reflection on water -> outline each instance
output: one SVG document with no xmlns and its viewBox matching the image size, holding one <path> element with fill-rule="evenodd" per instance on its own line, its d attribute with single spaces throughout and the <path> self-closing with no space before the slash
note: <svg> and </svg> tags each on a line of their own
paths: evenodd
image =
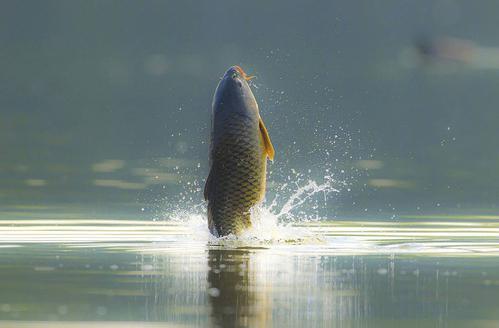
<svg viewBox="0 0 499 328">
<path fill-rule="evenodd" d="M 328 326 L 349 325 L 353 322 L 357 326 L 364 321 L 368 311 L 368 297 L 362 294 L 362 278 L 351 279 L 355 270 L 348 263 L 348 268 L 339 269 L 321 257 L 304 258 L 269 252 L 265 250 L 218 250 L 209 250 L 209 270 L 208 277 L 212 322 L 216 327 L 260 327 L 278 325 L 285 327 L 298 326 L 305 324 L 315 327 Z"/>
<path fill-rule="evenodd" d="M 55 219 L 33 220 L 22 215 L 12 218 L 4 212 L 0 227 L 3 236 L 0 240 L 0 313 L 1 327 L 60 327 L 53 323 L 58 321 L 61 327 L 117 327 L 117 321 L 136 327 L 208 326 L 219 327 L 331 327 L 494 327 L 499 325 L 499 264 L 499 218 L 492 216 L 473 216 L 408 217 L 400 221 L 353 221 L 339 220 L 305 224 L 295 228 L 321 235 L 321 243 L 266 241 L 242 241 L 222 246 L 207 240 L 205 224 L 201 230 L 197 221 L 162 222 L 104 219 Z"/>
<path fill-rule="evenodd" d="M 208 250 L 208 274 L 207 278 L 209 285 L 208 291 L 210 304 L 212 309 L 211 314 L 213 325 L 219 327 L 249 326 L 252 327 L 265 326 L 271 318 L 268 312 L 270 305 L 266 299 L 267 292 L 258 293 L 256 289 L 256 277 L 249 252 L 245 250 Z M 261 299 L 257 299 L 259 295 Z"/>
</svg>

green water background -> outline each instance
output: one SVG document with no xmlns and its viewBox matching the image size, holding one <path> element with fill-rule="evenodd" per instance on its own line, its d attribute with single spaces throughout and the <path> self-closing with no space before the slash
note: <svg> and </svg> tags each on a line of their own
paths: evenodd
<svg viewBox="0 0 499 328">
<path fill-rule="evenodd" d="M 293 169 L 320 180 L 327 171 L 346 186 L 326 204 L 326 216 L 357 212 L 401 214 L 407 212 L 472 211 L 495 212 L 498 192 L 499 95 L 496 91 L 499 70 L 450 60 L 427 60 L 419 56 L 416 46 L 420 40 L 449 36 L 468 40 L 478 47 L 497 47 L 498 22 L 496 14 L 499 5 L 494 1 L 439 1 L 315 1 L 242 2 L 152 1 L 2 1 L 0 13 L 0 203 L 127 204 L 136 213 L 141 204 L 157 204 L 158 200 L 179 193 L 189 181 L 194 184 L 189 197 L 201 203 L 201 188 L 209 167 L 207 161 L 211 98 L 219 78 L 229 66 L 237 63 L 256 78 L 254 90 L 276 149 L 276 161 L 271 166 L 270 186 L 283 182 Z"/>
</svg>

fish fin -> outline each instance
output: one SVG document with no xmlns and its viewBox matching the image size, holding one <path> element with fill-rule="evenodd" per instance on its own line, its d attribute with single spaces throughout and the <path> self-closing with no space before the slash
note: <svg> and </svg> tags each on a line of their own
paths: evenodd
<svg viewBox="0 0 499 328">
<path fill-rule="evenodd" d="M 208 199 L 209 189 L 210 188 L 212 171 L 210 170 L 208 177 L 207 177 L 204 189 L 204 198 L 207 202 Z"/>
<path fill-rule="evenodd" d="M 269 159 L 273 161 L 275 152 L 272 144 L 267 130 L 261 117 L 260 116 L 259 123 L 260 132 L 262 136 L 262 138 L 264 143 L 265 151 Z"/>
</svg>

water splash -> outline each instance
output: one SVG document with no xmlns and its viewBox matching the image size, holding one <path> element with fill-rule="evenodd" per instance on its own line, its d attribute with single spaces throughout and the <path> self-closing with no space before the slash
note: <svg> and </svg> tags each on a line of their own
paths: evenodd
<svg viewBox="0 0 499 328">
<path fill-rule="evenodd" d="M 308 180 L 307 183 L 301 186 L 297 185 L 297 189 L 293 192 L 291 194 L 284 203 L 276 215 L 277 218 L 283 218 L 289 221 L 299 221 L 304 219 L 310 221 L 312 218 L 310 214 L 304 217 L 303 215 L 295 216 L 294 213 L 298 208 L 298 210 L 309 201 L 316 201 L 318 200 L 313 198 L 322 195 L 323 197 L 323 203 L 327 204 L 327 196 L 332 192 L 339 192 L 339 190 L 333 186 L 334 181 L 332 176 L 326 176 L 324 182 L 320 184 L 313 180 Z M 278 205 L 279 194 L 278 193 L 270 205 L 269 210 L 275 209 Z M 281 188 L 281 192 L 289 186 L 286 182 Z M 314 214 L 316 215 L 315 219 L 319 219 L 318 214 Z M 317 210 L 317 205 L 313 206 Z"/>
<path fill-rule="evenodd" d="M 335 180 L 330 176 L 326 176 L 322 182 L 309 179 L 296 178 L 293 183 L 285 183 L 277 187 L 278 191 L 270 202 L 265 202 L 254 207 L 251 212 L 252 227 L 244 232 L 239 236 L 231 235 L 218 238 L 211 235 L 208 229 L 206 219 L 206 203 L 199 203 L 183 209 L 178 208 L 163 215 L 163 219 L 183 225 L 191 232 L 194 240 L 206 240 L 211 246 L 238 247 L 247 247 L 286 243 L 315 243 L 324 241 L 322 237 L 313 233 L 303 225 L 308 222 L 322 220 L 318 213 L 319 204 L 326 205 L 329 194 L 340 192 L 335 186 Z"/>
<path fill-rule="evenodd" d="M 268 206 L 264 204 L 255 207 L 252 212 L 252 227 L 241 235 L 241 238 L 252 238 L 269 242 L 304 243 L 322 241 L 322 237 L 310 232 L 307 228 L 296 225 L 321 219 L 318 214 L 312 215 L 318 208 L 317 204 L 320 200 L 325 205 L 327 202 L 327 197 L 330 193 L 339 191 L 333 186 L 334 182 L 331 176 L 326 176 L 324 183 L 318 183 L 313 180 L 309 180 L 301 185 L 297 184 L 294 190 L 290 192 L 285 192 L 292 187 L 288 184 L 281 186 L 280 191 Z M 282 206 L 279 207 L 279 198 L 285 198 Z M 305 211 L 309 215 L 302 215 Z M 290 195 L 286 197 L 282 195 Z"/>
</svg>

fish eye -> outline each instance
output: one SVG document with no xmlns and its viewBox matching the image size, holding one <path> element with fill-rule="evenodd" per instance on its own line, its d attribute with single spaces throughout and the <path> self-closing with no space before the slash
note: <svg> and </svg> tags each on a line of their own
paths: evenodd
<svg viewBox="0 0 499 328">
<path fill-rule="evenodd" d="M 231 77 L 234 79 L 237 77 L 237 73 L 235 72 L 233 72 Z"/>
</svg>

